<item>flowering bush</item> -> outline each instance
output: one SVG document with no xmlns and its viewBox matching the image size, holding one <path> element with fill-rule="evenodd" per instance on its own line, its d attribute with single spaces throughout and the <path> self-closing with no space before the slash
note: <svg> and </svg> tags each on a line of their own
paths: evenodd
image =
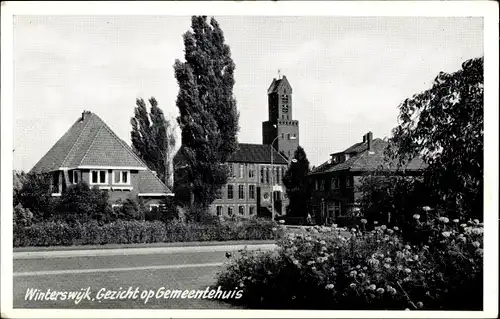
<svg viewBox="0 0 500 319">
<path fill-rule="evenodd" d="M 288 234 L 279 240 L 279 249 L 271 252 L 243 252 L 241 257 L 231 260 L 227 268 L 218 277 L 217 284 L 230 289 L 238 287 L 244 290 L 243 297 L 237 301 L 253 308 L 313 309 L 354 309 L 358 310 L 377 309 L 424 309 L 428 310 L 447 309 L 460 309 L 479 310 L 482 306 L 482 224 L 476 221 L 464 223 L 441 218 L 426 226 L 432 230 L 425 245 L 410 245 L 402 240 L 401 231 L 398 227 L 389 228 L 384 225 L 376 226 L 374 230 L 365 232 L 353 228 L 350 237 L 343 236 L 335 229 L 317 227 L 307 234 Z"/>
</svg>

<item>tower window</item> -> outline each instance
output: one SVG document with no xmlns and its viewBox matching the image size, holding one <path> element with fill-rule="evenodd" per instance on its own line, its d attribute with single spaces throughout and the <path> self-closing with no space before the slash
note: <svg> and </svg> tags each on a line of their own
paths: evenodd
<svg viewBox="0 0 500 319">
<path fill-rule="evenodd" d="M 282 133 L 281 136 L 284 140 L 284 133 Z"/>
<path fill-rule="evenodd" d="M 287 137 L 287 139 L 290 140 L 290 134 L 288 132 Z"/>
</svg>

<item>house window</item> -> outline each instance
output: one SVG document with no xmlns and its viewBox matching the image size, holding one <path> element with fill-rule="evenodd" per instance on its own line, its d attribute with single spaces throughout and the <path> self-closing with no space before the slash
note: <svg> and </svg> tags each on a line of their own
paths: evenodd
<svg viewBox="0 0 500 319">
<path fill-rule="evenodd" d="M 277 176 L 276 178 L 277 184 L 280 184 L 280 168 L 278 167 L 277 166 L 276 171 Z"/>
<path fill-rule="evenodd" d="M 238 198 L 240 199 L 244 199 L 244 185 L 239 185 L 238 188 Z"/>
<path fill-rule="evenodd" d="M 315 190 L 319 190 L 319 184 L 318 180 L 315 180 Z"/>
<path fill-rule="evenodd" d="M 334 204 L 334 208 L 333 206 L 335 216 L 341 216 L 341 202 L 339 201 L 335 201 Z"/>
<path fill-rule="evenodd" d="M 149 204 L 149 211 L 152 212 L 158 212 L 160 208 L 160 204 Z"/>
<path fill-rule="evenodd" d="M 346 179 L 346 187 L 349 188 L 353 187 L 353 180 L 351 176 L 347 176 Z"/>
<path fill-rule="evenodd" d="M 228 206 L 228 211 L 227 209 L 228 213 L 228 216 L 231 216 L 229 217 L 233 216 L 233 207 L 232 206 Z"/>
<path fill-rule="evenodd" d="M 336 189 L 340 188 L 340 179 L 336 177 L 333 177 L 331 180 L 331 189 Z"/>
<path fill-rule="evenodd" d="M 113 171 L 113 184 L 130 184 L 130 180 L 129 175 L 130 175 L 129 171 L 123 171 L 117 170 L 119 171 Z"/>
<path fill-rule="evenodd" d="M 255 214 L 255 206 L 249 206 L 249 215 L 251 216 Z"/>
<path fill-rule="evenodd" d="M 266 169 L 266 183 L 269 184 L 270 178 L 270 169 L 268 166 Z"/>
<path fill-rule="evenodd" d="M 249 179 L 253 179 L 255 176 L 255 169 L 253 165 L 249 165 L 248 170 L 248 175 Z"/>
<path fill-rule="evenodd" d="M 255 199 L 255 185 L 249 185 L 249 199 Z"/>
<path fill-rule="evenodd" d="M 260 182 L 263 183 L 264 183 L 264 167 L 261 167 L 260 174 Z"/>
<path fill-rule="evenodd" d="M 283 178 L 285 175 L 285 169 L 283 166 L 281 169 L 281 183 L 283 183 Z"/>
<path fill-rule="evenodd" d="M 287 137 L 287 139 L 290 140 L 290 134 L 288 132 Z"/>
<path fill-rule="evenodd" d="M 239 166 L 239 178 L 244 178 L 244 166 L 245 165 L 241 164 Z"/>
<path fill-rule="evenodd" d="M 216 199 L 217 199 L 221 200 L 223 196 L 222 193 L 223 195 L 224 188 L 222 187 L 221 189 L 217 191 L 216 195 Z"/>
<path fill-rule="evenodd" d="M 234 177 L 234 170 L 233 165 L 231 162 L 229 165 L 228 163 L 229 173 L 229 177 Z"/>
<path fill-rule="evenodd" d="M 282 139 L 284 139 L 284 133 L 282 133 L 281 136 Z M 284 115 L 283 118 L 284 120 Z"/>
<path fill-rule="evenodd" d="M 244 209 L 245 207 L 240 205 L 238 208 L 238 210 L 239 214 L 243 216 L 244 215 L 244 211 L 246 209 Z"/>
<path fill-rule="evenodd" d="M 81 173 L 79 170 L 73 170 L 71 176 L 72 174 L 72 182 L 73 184 L 77 184 L 80 181 Z"/>
<path fill-rule="evenodd" d="M 320 183 L 320 191 L 324 191 L 325 189 L 325 180 L 321 180 Z"/>
<path fill-rule="evenodd" d="M 227 185 L 227 198 L 229 199 L 233 199 L 233 185 Z"/>
<path fill-rule="evenodd" d="M 345 160 L 347 160 L 351 157 L 350 156 L 349 154 L 345 154 Z"/>
<path fill-rule="evenodd" d="M 108 175 L 106 170 L 92 170 L 91 173 L 91 183 L 89 184 L 107 184 L 107 175 Z"/>
<path fill-rule="evenodd" d="M 218 205 L 217 207 L 216 205 L 216 212 L 217 216 L 221 216 L 223 212 L 223 206 Z"/>
</svg>

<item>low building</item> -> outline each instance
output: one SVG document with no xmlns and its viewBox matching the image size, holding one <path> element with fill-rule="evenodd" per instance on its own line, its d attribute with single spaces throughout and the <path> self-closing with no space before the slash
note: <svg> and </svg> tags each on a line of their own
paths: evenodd
<svg viewBox="0 0 500 319">
<path fill-rule="evenodd" d="M 109 193 L 110 204 L 120 202 L 128 198 L 141 198 L 150 209 L 156 208 L 164 198 L 173 194 L 163 182 L 147 166 L 133 151 L 130 147 L 114 133 L 106 123 L 99 118 L 96 114 L 85 111 L 69 129 L 38 162 L 29 173 L 48 174 L 52 177 L 52 196 L 60 196 L 66 188 L 83 180 L 91 187 L 96 187 Z"/>
<path fill-rule="evenodd" d="M 361 185 L 363 176 L 369 175 L 375 172 L 389 174 L 403 174 L 407 176 L 421 176 L 426 165 L 421 159 L 417 158 L 411 161 L 404 167 L 398 167 L 395 161 L 387 163 L 384 153 L 389 143 L 379 138 L 374 139 L 371 131 L 363 136 L 363 141 L 355 144 L 343 151 L 332 153 L 330 159 L 313 170 L 310 174 L 312 185 L 311 207 L 313 216 L 319 224 L 332 223 L 340 217 L 350 216 L 356 207 L 356 203 L 362 195 L 357 189 Z"/>
</svg>

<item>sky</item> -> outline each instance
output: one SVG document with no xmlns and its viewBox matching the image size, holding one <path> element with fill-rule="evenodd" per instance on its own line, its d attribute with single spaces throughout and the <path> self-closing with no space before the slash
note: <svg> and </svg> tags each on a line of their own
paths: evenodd
<svg viewBox="0 0 500 319">
<path fill-rule="evenodd" d="M 483 55 L 483 19 L 463 17 L 332 17 L 216 16 L 236 64 L 234 93 L 240 115 L 239 142 L 262 143 L 262 122 L 267 120 L 267 88 L 279 72 L 287 77 L 293 89 L 293 118 L 299 120 L 300 140 L 312 166 L 326 161 L 331 153 L 340 151 L 362 140 L 363 135 L 371 130 L 375 138 L 389 137 L 393 128 L 397 125 L 398 106 L 404 99 L 430 88 L 438 72 L 456 72 L 465 60 Z M 179 111 L 175 105 L 178 89 L 173 70 L 174 59 L 183 59 L 184 51 L 182 36 L 190 27 L 190 16 L 15 16 L 14 24 L 14 169 L 28 171 L 72 125 L 85 109 L 96 113 L 124 140 L 130 144 L 130 122 L 137 98 L 155 97 L 166 115 L 174 121 Z"/>
</svg>

